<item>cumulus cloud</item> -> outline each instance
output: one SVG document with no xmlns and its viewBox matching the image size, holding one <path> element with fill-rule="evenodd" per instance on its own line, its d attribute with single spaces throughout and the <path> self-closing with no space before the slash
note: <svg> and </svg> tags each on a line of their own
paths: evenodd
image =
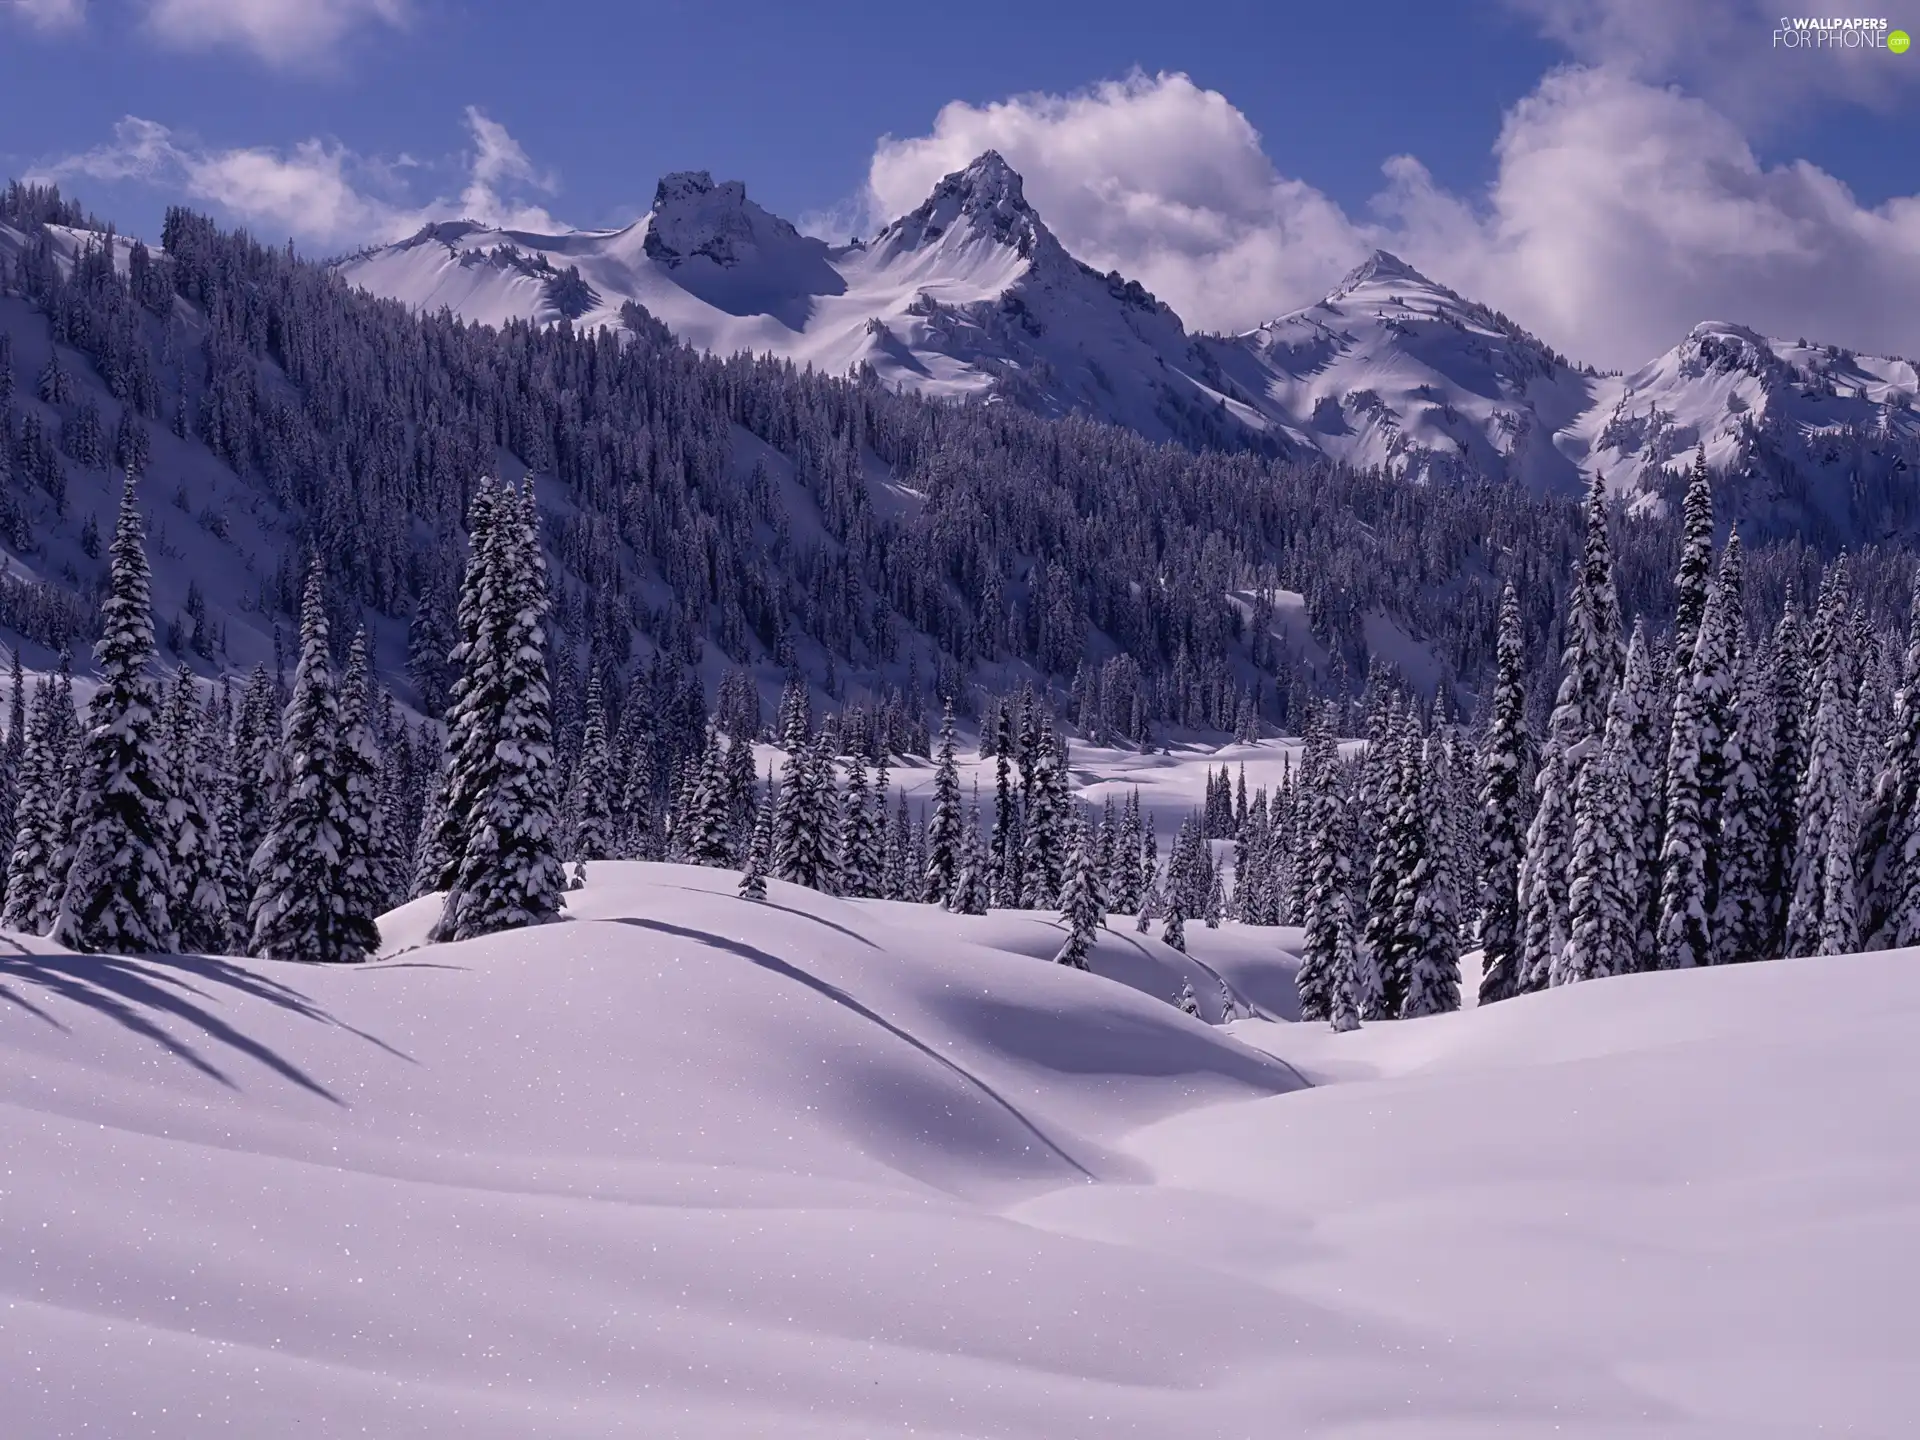
<svg viewBox="0 0 1920 1440">
<path fill-rule="evenodd" d="M 271 147 L 208 148 L 158 122 L 133 116 L 122 118 L 108 143 L 36 166 L 36 178 L 143 183 L 181 194 L 268 235 L 290 235 L 321 249 L 339 249 L 398 239 L 434 219 L 467 218 L 502 227 L 559 231 L 566 227 L 524 194 L 529 188 L 549 195 L 558 188 L 555 177 L 538 169 L 506 128 L 471 106 L 465 116 L 473 148 L 462 157 L 465 184 L 459 195 L 418 201 L 409 197 L 406 172 L 429 169 L 410 159 L 391 161 L 360 155 L 335 142 L 311 138 L 286 149 Z"/>
<path fill-rule="evenodd" d="M 85 22 L 85 0 L 0 0 L 0 15 L 12 15 L 34 29 L 48 34 L 80 28 Z"/>
<path fill-rule="evenodd" d="M 1834 178 L 1806 162 L 1770 168 L 1759 163 L 1738 124 L 1708 102 L 1643 78 L 1624 65 L 1594 63 L 1555 70 L 1504 118 L 1495 180 L 1484 195 L 1447 193 L 1414 157 L 1393 157 L 1365 213 L 1353 216 L 1311 185 L 1276 172 L 1251 124 L 1226 98 L 1179 75 L 1133 76 L 1069 96 L 1031 95 L 985 105 L 947 104 L 926 136 L 882 139 L 870 163 L 868 205 L 877 218 L 910 210 L 937 180 L 988 147 L 999 149 L 1026 178 L 1028 196 L 1069 249 L 1090 263 L 1138 278 L 1198 328 L 1243 329 L 1315 299 L 1372 247 L 1391 248 L 1437 279 L 1500 308 L 1569 354 L 1606 366 L 1634 366 L 1673 345 L 1696 320 L 1727 319 L 1868 349 L 1910 349 L 1920 307 L 1920 196 L 1865 208 Z"/>
<path fill-rule="evenodd" d="M 1254 323 L 1277 299 L 1322 291 L 1365 248 L 1365 237 L 1336 205 L 1314 188 L 1276 174 L 1251 123 L 1227 99 L 1179 74 L 1135 75 L 1068 96 L 1029 95 L 980 106 L 955 101 L 941 109 L 928 136 L 880 141 L 869 170 L 869 205 L 876 223 L 915 207 L 938 179 L 992 147 L 1022 173 L 1029 198 L 1075 255 L 1102 269 L 1116 268 L 1141 280 L 1195 324 L 1210 328 Z"/>
<path fill-rule="evenodd" d="M 1765 128 L 1815 101 L 1836 101 L 1883 109 L 1920 81 L 1920 68 L 1899 62 L 1880 49 L 1776 48 L 1773 36 L 1783 14 L 1846 18 L 1885 17 L 1888 9 L 1880 0 L 1824 0 L 1818 5 L 1783 5 L 1777 0 L 1507 0 L 1511 8 L 1535 20 L 1544 35 L 1562 45 L 1583 65 L 1615 70 L 1653 84 L 1678 83 L 1751 129 Z"/>
<path fill-rule="evenodd" d="M 146 0 L 146 28 L 161 41 L 176 48 L 194 50 L 233 48 L 249 52 L 272 65 L 299 68 L 326 61 L 348 34 L 365 26 L 401 27 L 409 18 L 408 0 Z"/>
</svg>

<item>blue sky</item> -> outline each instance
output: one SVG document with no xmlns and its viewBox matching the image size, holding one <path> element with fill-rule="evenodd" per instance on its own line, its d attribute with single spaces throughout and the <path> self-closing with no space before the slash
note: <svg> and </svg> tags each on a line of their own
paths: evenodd
<svg viewBox="0 0 1920 1440">
<path fill-rule="evenodd" d="M 1346 252 L 1372 237 L 1458 263 L 1446 279 L 1484 294 L 1521 261 L 1515 236 L 1546 223 L 1541 160 L 1523 198 L 1513 155 L 1536 142 L 1558 146 L 1601 187 L 1660 188 L 1609 164 L 1607 125 L 1622 155 L 1670 146 L 1706 152 L 1700 170 L 1752 168 L 1760 190 L 1801 162 L 1848 188 L 1856 215 L 1826 214 L 1804 235 L 1805 210 L 1835 203 L 1812 192 L 1767 200 L 1796 234 L 1774 246 L 1807 270 L 1830 231 L 1837 262 L 1876 213 L 1916 187 L 1907 141 L 1920 117 L 1920 53 L 1781 55 L 1768 7 L 1743 0 L 1521 0 L 1484 4 L 1105 3 L 819 4 L 653 0 L 526 7 L 467 0 L 0 0 L 0 172 L 53 174 L 127 228 L 151 232 L 164 205 L 180 199 L 323 253 L 382 238 L 404 220 L 495 204 L 502 219 L 548 216 L 579 226 L 619 223 L 642 211 L 661 172 L 690 167 L 741 180 L 768 209 L 827 228 L 859 229 L 897 205 L 964 144 L 999 136 L 1063 240 L 1098 263 L 1126 263 L 1206 323 L 1234 323 L 1317 285 Z M 1675 179 L 1702 207 L 1746 266 L 1755 222 L 1729 213 L 1710 176 Z M 1126 230 L 1092 203 L 1117 188 L 1155 219 Z M 1558 342 L 1592 326 L 1576 310 L 1526 318 Z M 1876 241 L 1874 265 L 1914 259 L 1905 223 Z M 883 164 L 882 136 L 926 143 Z M 1421 169 L 1383 178 L 1383 164 L 1415 156 Z M 1179 173 L 1186 154 L 1218 194 Z M 1712 243 L 1680 268 L 1711 271 Z M 1843 303 L 1832 323 L 1867 331 Z M 1544 271 L 1531 284 L 1554 309 Z"/>
</svg>

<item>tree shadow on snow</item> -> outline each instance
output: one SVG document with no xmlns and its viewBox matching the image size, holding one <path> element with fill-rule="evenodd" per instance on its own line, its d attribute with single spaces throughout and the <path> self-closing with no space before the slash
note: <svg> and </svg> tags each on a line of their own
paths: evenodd
<svg viewBox="0 0 1920 1440">
<path fill-rule="evenodd" d="M 345 1102 L 288 1058 L 229 1023 L 211 1008 L 224 1003 L 221 987 L 266 1002 L 309 1021 L 346 1031 L 399 1059 L 418 1063 L 403 1051 L 339 1019 L 296 988 L 218 957 L 192 955 L 139 957 L 69 953 L 35 954 L 2 936 L 0 942 L 14 946 L 18 954 L 0 956 L 0 997 L 64 1032 L 69 1029 L 6 982 L 12 980 L 100 1013 L 229 1089 L 240 1088 L 230 1075 L 187 1040 L 162 1027 L 160 1020 L 170 1018 L 198 1030 L 201 1035 L 262 1064 L 292 1084 L 345 1109 Z"/>
<path fill-rule="evenodd" d="M 697 942 L 736 956 L 801 985 L 881 1028 L 974 1089 L 1007 1114 L 1046 1149 L 1085 1178 L 1094 1179 L 1093 1172 L 1056 1143 L 1015 1106 L 982 1079 L 834 985 L 752 945 L 702 930 L 650 918 L 622 917 L 612 922 Z"/>
</svg>

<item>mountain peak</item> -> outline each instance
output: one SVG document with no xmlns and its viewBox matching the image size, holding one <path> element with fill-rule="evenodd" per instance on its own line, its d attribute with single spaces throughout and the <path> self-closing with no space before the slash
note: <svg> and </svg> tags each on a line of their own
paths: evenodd
<svg viewBox="0 0 1920 1440">
<path fill-rule="evenodd" d="M 658 181 L 643 246 L 648 257 L 671 267 L 700 254 L 723 266 L 735 264 L 755 252 L 801 238 L 791 224 L 748 200 L 744 184 L 738 181 L 715 182 L 708 170 L 670 172 Z"/>
<path fill-rule="evenodd" d="M 1368 257 L 1346 275 L 1329 295 L 1329 299 L 1341 297 L 1370 282 L 1400 283 L 1440 289 L 1434 282 L 1396 255 L 1384 249 L 1375 249 Z"/>
<path fill-rule="evenodd" d="M 1030 209 L 1024 197 L 1022 177 L 997 150 L 989 149 L 978 156 L 963 170 L 947 177 L 943 183 L 959 181 L 968 192 L 983 202 L 997 206 L 1004 205 L 1021 210 Z"/>
<path fill-rule="evenodd" d="M 986 237 L 996 243 L 1012 247 L 1025 257 L 1035 258 L 1041 250 L 1058 250 L 1058 245 L 1025 198 L 1022 178 L 997 150 L 988 149 L 962 169 L 945 174 L 919 208 L 889 225 L 875 240 L 899 248 L 919 248 L 955 231 Z"/>
</svg>

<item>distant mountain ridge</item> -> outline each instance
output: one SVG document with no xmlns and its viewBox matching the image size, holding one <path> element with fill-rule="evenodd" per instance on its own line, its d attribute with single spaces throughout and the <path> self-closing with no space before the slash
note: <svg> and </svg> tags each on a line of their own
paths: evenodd
<svg viewBox="0 0 1920 1440">
<path fill-rule="evenodd" d="M 1753 513 L 1789 526 L 1843 526 L 1851 490 L 1903 485 L 1920 463 L 1920 427 L 1911 405 L 1920 385 L 1913 361 L 1770 339 L 1723 321 L 1697 325 L 1675 348 L 1628 375 L 1602 375 L 1561 355 L 1502 314 L 1435 282 L 1393 254 L 1377 250 L 1320 301 L 1238 335 L 1191 334 L 1174 311 L 1135 282 L 1076 261 L 1027 201 L 1021 176 L 989 150 L 868 241 L 835 246 L 805 235 L 748 199 L 744 186 L 692 170 L 662 178 L 647 216 L 622 230 L 541 235 L 453 221 L 344 261 L 338 269 L 350 283 L 421 309 L 447 308 L 470 321 L 623 325 L 634 303 L 683 341 L 713 353 L 765 352 L 836 374 L 868 366 L 886 383 L 948 398 L 1018 404 L 1042 414 L 1083 414 L 1186 445 L 1246 446 L 1446 482 L 1491 479 L 1564 494 L 1598 473 L 1614 491 L 1658 504 L 1692 450 L 1702 447 Z"/>
</svg>

